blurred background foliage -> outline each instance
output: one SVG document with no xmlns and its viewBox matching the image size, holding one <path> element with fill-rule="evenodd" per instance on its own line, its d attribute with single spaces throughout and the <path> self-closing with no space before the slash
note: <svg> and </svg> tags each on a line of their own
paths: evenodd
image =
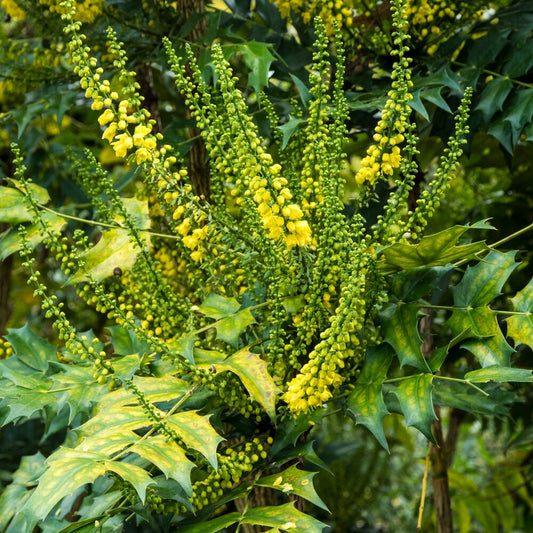
<svg viewBox="0 0 533 533">
<path fill-rule="evenodd" d="M 192 42 L 207 81 L 213 76 L 207 45 L 217 39 L 230 59 L 260 128 L 267 120 L 256 104 L 264 90 L 282 118 L 281 133 L 287 139 L 300 127 L 290 99 L 308 103 L 308 73 L 314 37 L 311 21 L 318 14 L 330 25 L 333 18 L 340 22 L 346 39 L 348 61 L 345 85 L 350 107 L 350 140 L 346 145 L 346 176 L 352 178 L 368 145 L 389 85 L 392 62 L 389 2 L 351 0 L 346 2 L 219 0 L 209 3 L 197 0 L 174 2 L 163 0 L 80 0 L 80 13 L 90 45 L 103 57 L 106 26 L 112 25 L 131 57 L 128 68 L 137 72 L 142 94 L 159 128 L 195 165 L 195 130 L 181 98 L 175 91 L 162 50 L 161 39 L 166 35 L 174 42 Z M 412 42 L 414 97 L 412 106 L 420 137 L 420 182 L 430 179 L 453 124 L 453 112 L 466 85 L 475 87 L 469 144 L 446 200 L 431 222 L 430 233 L 458 223 L 489 219 L 498 231 L 487 231 L 485 237 L 493 243 L 532 223 L 533 203 L 533 38 L 533 2 L 527 0 L 488 2 L 409 1 Z M 57 22 L 59 1 L 1 0 L 0 19 L 0 179 L 13 174 L 9 142 L 15 139 L 22 145 L 31 179 L 50 190 L 53 205 L 87 205 L 85 217 L 92 217 L 88 201 L 71 177 L 71 164 L 64 151 L 89 147 L 105 167 L 113 171 L 121 189 L 134 187 L 134 170 L 117 161 L 112 150 L 102 142 L 96 116 L 79 92 L 65 54 L 64 37 Z M 487 417 L 454 409 L 441 409 L 440 417 L 449 437 L 456 441 L 449 471 L 454 515 L 458 532 L 533 532 L 533 395 L 529 386 L 512 385 Z M 361 426 L 354 426 L 332 412 L 313 430 L 318 453 L 334 475 L 321 471 L 316 486 L 332 513 L 315 513 L 336 532 L 387 532 L 411 530 L 416 523 L 427 443 L 392 414 L 384 420 L 390 455 Z M 49 325 L 43 322 L 16 259 L 9 257 L 0 262 L 0 333 L 25 323 L 46 336 Z M 36 421 L 0 429 L 0 488 L 9 482 L 22 456 L 50 450 L 62 439 Z M 105 328 L 105 317 L 81 303 L 70 288 L 64 286 L 45 254 L 41 254 L 39 267 L 80 330 Z M 506 295 L 521 289 L 531 276 L 532 233 L 524 233 L 507 245 L 520 251 L 522 273 L 513 277 L 516 286 L 503 288 Z M 428 495 L 422 531 L 435 531 L 434 510 Z M 531 367 L 531 351 L 521 346 L 518 366 Z M 458 348 L 449 365 L 459 365 L 467 353 Z M 345 190 L 346 200 L 358 194 L 355 184 Z M 435 324 L 443 323 L 443 316 L 434 316 Z M 519 399 L 509 411 L 510 398 Z"/>
</svg>

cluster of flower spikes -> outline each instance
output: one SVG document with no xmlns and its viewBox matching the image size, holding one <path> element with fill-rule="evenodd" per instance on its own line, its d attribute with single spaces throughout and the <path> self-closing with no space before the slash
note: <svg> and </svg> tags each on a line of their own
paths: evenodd
<svg viewBox="0 0 533 533">
<path fill-rule="evenodd" d="M 390 54 L 399 56 L 393 67 L 391 89 L 388 93 L 388 97 L 373 136 L 375 143 L 368 148 L 366 156 L 362 159 L 360 168 L 354 177 L 357 184 L 374 186 L 378 180 L 391 178 L 400 166 L 402 161 L 402 156 L 400 146 L 405 140 L 405 133 L 408 128 L 409 118 L 411 110 L 408 104 L 412 97 L 409 91 L 413 85 L 409 68 L 410 60 L 405 54 L 410 50 L 405 43 L 406 34 L 402 32 L 403 36 L 397 35 L 394 43 L 396 47 Z M 393 17 L 398 17 L 400 12 L 393 7 Z"/>
<path fill-rule="evenodd" d="M 293 15 L 299 15 L 305 24 L 311 23 L 318 16 L 324 23 L 329 36 L 334 34 L 334 23 L 338 24 L 341 28 L 346 27 L 351 27 L 353 20 L 353 16 L 354 0 L 333 0 L 329 2 L 323 2 L 319 0 L 269 0 L 274 3 L 283 18 L 290 20 Z"/>
</svg>

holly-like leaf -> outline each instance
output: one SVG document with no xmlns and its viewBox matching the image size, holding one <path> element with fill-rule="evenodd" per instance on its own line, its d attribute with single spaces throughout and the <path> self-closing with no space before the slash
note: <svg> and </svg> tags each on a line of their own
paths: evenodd
<svg viewBox="0 0 533 533">
<path fill-rule="evenodd" d="M 383 419 L 389 412 L 383 400 L 382 389 L 382 383 L 385 379 L 394 354 L 388 345 L 383 344 L 378 347 L 368 349 L 363 367 L 354 389 L 347 398 L 347 404 L 348 412 L 353 416 L 356 423 L 363 425 L 369 429 L 383 447 L 388 451 L 388 444 L 383 429 Z"/>
<path fill-rule="evenodd" d="M 513 251 L 505 253 L 493 250 L 481 261 L 476 265 L 468 268 L 461 281 L 453 288 L 454 304 L 459 307 L 477 307 L 487 305 L 493 300 L 501 294 L 501 289 L 518 264 L 514 259 L 516 252 Z"/>
<path fill-rule="evenodd" d="M 461 260 L 475 258 L 480 252 L 489 249 L 484 241 L 458 245 L 459 240 L 469 229 L 494 229 L 483 221 L 469 226 L 454 226 L 436 234 L 423 237 L 418 244 L 397 243 L 386 247 L 381 250 L 382 255 L 379 264 L 380 268 L 386 271 L 394 271 L 400 269 L 408 269 L 423 266 L 441 266 Z"/>
<path fill-rule="evenodd" d="M 17 224 L 32 220 L 33 214 L 29 211 L 26 203 L 24 199 L 24 193 L 16 188 L 0 186 L 0 222 L 11 224 Z M 28 188 L 34 200 L 40 204 L 45 204 L 49 202 L 50 198 L 48 191 L 42 187 L 33 183 L 29 183 Z M 20 187 L 19 183 L 15 180 L 8 180 L 15 187 Z"/>
<path fill-rule="evenodd" d="M 415 375 L 403 380 L 394 391 L 399 401 L 401 410 L 405 417 L 407 426 L 413 426 L 423 433 L 430 441 L 435 442 L 434 438 L 431 431 L 431 422 L 437 418 L 433 409 L 432 390 L 433 375 L 428 373 Z"/>
<path fill-rule="evenodd" d="M 421 349 L 422 343 L 418 328 L 420 306 L 416 304 L 389 304 L 380 314 L 381 322 L 385 341 L 393 347 L 399 359 L 402 366 L 409 365 L 423 371 L 430 371 Z"/>
<path fill-rule="evenodd" d="M 278 528 L 289 532 L 294 531 L 310 533 L 321 533 L 327 525 L 310 516 L 294 508 L 294 502 L 283 505 L 277 506 L 261 507 L 247 510 L 239 523 L 245 524 L 258 525 Z"/>
<path fill-rule="evenodd" d="M 146 489 L 149 485 L 153 484 L 153 480 L 146 471 L 146 470 L 136 465 L 124 462 L 114 461 L 104 461 L 104 467 L 106 471 L 111 471 L 117 474 L 125 481 L 132 485 L 136 491 L 142 503 L 144 503 L 146 495 Z"/>
<path fill-rule="evenodd" d="M 273 488 L 287 494 L 294 494 L 309 501 L 315 505 L 327 511 L 330 511 L 316 492 L 313 483 L 313 478 L 317 472 L 308 472 L 298 469 L 296 465 L 292 465 L 279 474 L 275 474 L 258 479 L 255 484 L 260 486 Z"/>
<path fill-rule="evenodd" d="M 528 345 L 533 348 L 533 320 L 532 316 L 533 310 L 533 279 L 531 279 L 527 286 L 520 291 L 511 299 L 514 309 L 518 314 L 510 316 L 506 319 L 507 327 L 507 335 L 515 341 L 515 345 L 523 344 Z"/>
<path fill-rule="evenodd" d="M 185 444 L 201 453 L 209 462 L 213 468 L 217 469 L 217 455 L 216 451 L 219 443 L 224 440 L 215 430 L 209 421 L 209 416 L 203 416 L 193 411 L 184 411 L 173 414 L 169 417 L 165 418 L 165 422 L 181 436 Z"/>
<path fill-rule="evenodd" d="M 84 268 L 80 270 L 70 279 L 70 283 L 77 283 L 88 280 L 89 275 L 99 282 L 112 275 L 115 268 L 119 267 L 123 270 L 129 270 L 136 261 L 139 250 L 133 242 L 128 230 L 119 228 L 103 231 L 101 238 L 96 245 L 82 255 L 84 262 Z M 150 221 L 148 214 L 148 200 L 124 199 L 126 209 L 135 222 L 135 226 L 139 229 L 149 229 Z"/>
<path fill-rule="evenodd" d="M 246 308 L 232 315 L 219 320 L 215 325 L 217 333 L 217 337 L 234 347 L 237 347 L 240 336 L 248 326 L 256 322 L 249 308 Z"/>
<path fill-rule="evenodd" d="M 514 351 L 508 343 L 502 333 L 497 320 L 497 313 L 487 306 L 471 308 L 459 308 L 454 311 L 448 322 L 454 335 L 460 335 L 468 330 L 471 338 L 466 339 L 461 343 L 461 347 L 465 348 L 475 355 L 483 367 L 495 365 L 509 366 L 510 362 L 510 356 Z"/>
<path fill-rule="evenodd" d="M 63 448 L 50 456 L 47 462 L 49 467 L 39 479 L 39 484 L 20 511 L 31 519 L 41 520 L 45 518 L 55 506 L 59 502 L 66 496 L 70 495 L 83 485 L 94 482 L 100 476 L 104 475 L 106 470 L 103 462 L 107 457 L 101 454 L 82 453 Z"/>
<path fill-rule="evenodd" d="M 194 345 L 198 337 L 196 332 L 192 332 L 187 334 L 180 338 L 170 342 L 168 346 L 171 352 L 175 352 L 179 354 L 190 362 L 190 363 L 195 364 L 194 351 Z"/>
<path fill-rule="evenodd" d="M 278 126 L 278 128 L 282 133 L 282 149 L 285 149 L 288 144 L 290 139 L 294 133 L 296 131 L 302 128 L 306 123 L 306 121 L 289 115 L 289 119 L 286 123 L 281 126 Z"/>
<path fill-rule="evenodd" d="M 228 527 L 238 522 L 241 515 L 237 512 L 234 512 L 225 514 L 214 519 L 190 525 L 179 525 L 179 529 L 180 533 L 219 533 Z"/>
<path fill-rule="evenodd" d="M 401 271 L 397 273 L 392 277 L 391 284 L 392 293 L 400 300 L 404 302 L 413 302 L 427 296 L 434 288 L 439 286 L 441 280 L 453 270 L 453 266 L 447 265 L 448 266 L 424 267 L 419 267 Z"/>
<path fill-rule="evenodd" d="M 268 372 L 268 364 L 260 358 L 257 354 L 250 352 L 248 346 L 222 361 L 222 363 L 215 365 L 217 371 L 224 370 L 228 370 L 236 374 L 240 379 L 252 398 L 260 404 L 265 410 L 273 421 L 276 416 L 276 398 L 280 391 L 273 379 Z"/>
<path fill-rule="evenodd" d="M 192 487 L 190 478 L 190 474 L 195 465 L 187 458 L 184 450 L 174 442 L 169 440 L 162 435 L 158 435 L 145 439 L 140 439 L 128 450 L 134 452 L 156 465 L 167 478 L 171 478 L 178 482 L 188 495 L 192 495 Z"/>
<path fill-rule="evenodd" d="M 0 259 L 4 259 L 22 248 L 20 235 L 17 228 L 12 228 L 1 235 L 0 240 Z M 46 212 L 41 214 L 43 222 L 52 233 L 59 234 L 62 228 L 66 223 L 66 219 L 54 213 Z M 33 249 L 42 242 L 43 238 L 42 232 L 43 230 L 41 223 L 33 224 L 26 227 L 26 237 L 29 247 Z"/>
<path fill-rule="evenodd" d="M 520 90 L 516 91 L 512 99 L 509 103 L 508 109 L 509 111 L 504 115 L 503 120 L 511 125 L 513 142 L 516 143 L 524 126 L 530 123 L 533 116 L 533 89 L 529 88 L 521 88 Z"/>
<path fill-rule="evenodd" d="M 502 110 L 503 104 L 513 87 L 513 83 L 509 78 L 503 77 L 499 77 L 489 82 L 481 94 L 479 104 L 474 108 L 482 113 L 485 123 L 488 123 L 492 117 L 498 110 Z"/>
<path fill-rule="evenodd" d="M 235 298 L 231 297 L 222 296 L 211 292 L 206 299 L 199 307 L 201 313 L 211 318 L 218 319 L 224 318 L 236 313 L 240 308 L 240 304 Z"/>
<path fill-rule="evenodd" d="M 496 365 L 471 371 L 464 375 L 464 379 L 474 383 L 485 383 L 491 381 L 502 383 L 505 382 L 533 382 L 533 370 L 507 367 Z"/>
<path fill-rule="evenodd" d="M 253 41 L 247 42 L 238 44 L 238 46 L 246 65 L 250 71 L 248 77 L 248 87 L 253 87 L 257 95 L 268 85 L 269 73 L 270 67 L 275 58 L 271 53 L 269 49 L 271 44 Z"/>
<path fill-rule="evenodd" d="M 6 338 L 10 343 L 17 358 L 22 361 L 31 368 L 40 371 L 46 371 L 48 368 L 49 361 L 57 361 L 57 348 L 31 330 L 27 324 L 21 328 L 17 329 L 9 329 Z"/>
</svg>

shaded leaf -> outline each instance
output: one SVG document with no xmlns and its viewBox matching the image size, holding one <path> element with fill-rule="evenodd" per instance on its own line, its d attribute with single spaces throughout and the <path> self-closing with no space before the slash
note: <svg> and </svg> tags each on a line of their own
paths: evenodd
<svg viewBox="0 0 533 533">
<path fill-rule="evenodd" d="M 21 328 L 17 329 L 9 329 L 8 333 L 5 337 L 10 343 L 17 358 L 33 369 L 40 371 L 47 371 L 49 361 L 53 361 L 57 360 L 57 348 L 31 330 L 27 324 Z"/>
<path fill-rule="evenodd" d="M 421 98 L 430 102 L 447 112 L 452 114 L 452 111 L 447 103 L 444 99 L 441 94 L 443 88 L 442 86 L 434 87 L 422 90 L 420 94 Z"/>
<path fill-rule="evenodd" d="M 481 261 L 476 265 L 472 267 L 468 267 L 461 281 L 453 288 L 454 304 L 459 307 L 474 307 L 486 305 L 501 294 L 501 289 L 514 269 L 519 265 L 514 259 L 517 252 L 513 251 L 505 253 L 493 250 Z"/>
<path fill-rule="evenodd" d="M 261 486 L 279 490 L 287 494 L 295 494 L 309 501 L 315 505 L 327 511 L 330 511 L 316 492 L 312 481 L 317 472 L 309 472 L 298 469 L 296 465 L 292 465 L 283 472 L 260 478 L 255 484 Z"/>
<path fill-rule="evenodd" d="M 480 101 L 475 109 L 480 111 L 482 113 L 485 123 L 488 123 L 492 117 L 498 110 L 502 110 L 504 102 L 513 87 L 513 82 L 507 78 L 498 78 L 489 82 L 483 91 L 480 96 Z"/>
<path fill-rule="evenodd" d="M 363 384 L 382 383 L 386 377 L 390 364 L 392 361 L 394 354 L 389 345 L 384 343 L 378 346 L 372 346 L 367 349 L 365 360 L 357 380 L 357 384 Z"/>
<path fill-rule="evenodd" d="M 419 305 L 415 304 L 389 304 L 380 314 L 384 340 L 393 347 L 399 359 L 402 366 L 409 365 L 414 367 L 423 371 L 428 371 L 429 367 L 425 359 L 421 349 L 422 343 L 418 328 L 419 316 Z"/>
<path fill-rule="evenodd" d="M 485 383 L 490 381 L 501 382 L 529 382 L 533 381 L 533 370 L 506 367 L 495 365 L 468 372 L 464 377 L 467 380 L 473 383 Z"/>
<path fill-rule="evenodd" d="M 178 525 L 180 533 L 218 533 L 228 527 L 238 522 L 241 515 L 237 512 L 234 512 L 225 514 L 214 519 L 190 525 Z"/>
<path fill-rule="evenodd" d="M 413 302 L 428 295 L 433 290 L 438 287 L 441 280 L 453 270 L 453 266 L 448 265 L 446 266 L 424 267 L 418 267 L 400 271 L 394 275 L 391 281 L 391 289 L 394 295 L 400 300 L 404 302 Z"/>
<path fill-rule="evenodd" d="M 394 393 L 397 397 L 402 411 L 405 417 L 407 426 L 413 426 L 423 433 L 430 441 L 435 442 L 434 438 L 431 431 L 431 422 L 437 418 L 433 409 L 432 392 L 432 384 L 434 376 L 431 374 L 419 374 L 408 378 L 400 382 Z"/>
<path fill-rule="evenodd" d="M 290 116 L 287 122 L 281 126 L 278 126 L 278 128 L 282 133 L 282 143 L 281 150 L 285 149 L 289 142 L 294 132 L 302 128 L 306 124 L 306 120 Z"/>
</svg>

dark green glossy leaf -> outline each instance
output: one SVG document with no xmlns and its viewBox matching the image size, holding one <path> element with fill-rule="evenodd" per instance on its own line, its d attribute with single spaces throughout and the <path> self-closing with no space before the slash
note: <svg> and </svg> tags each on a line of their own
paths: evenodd
<svg viewBox="0 0 533 533">
<path fill-rule="evenodd" d="M 489 248 L 483 241 L 468 244 L 458 245 L 459 239 L 470 229 L 491 229 L 492 227 L 481 222 L 470 226 L 454 226 L 436 234 L 423 237 L 418 244 L 396 243 L 381 250 L 382 256 L 379 265 L 385 270 L 408 269 L 423 266 L 443 266 L 460 260 L 475 258 L 477 254 Z"/>
<path fill-rule="evenodd" d="M 476 307 L 486 305 L 501 294 L 501 289 L 510 275 L 518 265 L 514 259 L 516 252 L 513 251 L 504 253 L 493 250 L 481 261 L 475 267 L 468 267 L 461 281 L 453 288 L 454 302 L 457 307 Z"/>
<path fill-rule="evenodd" d="M 452 114 L 452 111 L 447 103 L 444 99 L 441 94 L 443 88 L 442 86 L 438 86 L 423 90 L 420 94 L 421 98 L 430 102 L 447 112 Z"/>
<path fill-rule="evenodd" d="M 475 109 L 480 111 L 482 113 L 485 123 L 488 123 L 493 116 L 497 111 L 502 110 L 504 102 L 514 86 L 512 81 L 507 78 L 497 78 L 489 82 L 481 94 L 479 102 Z"/>
<path fill-rule="evenodd" d="M 420 306 L 416 304 L 389 304 L 380 314 L 384 339 L 388 343 L 394 348 L 402 366 L 409 365 L 414 367 L 423 371 L 428 371 L 429 368 L 421 349 L 422 343 L 418 328 Z"/>
<path fill-rule="evenodd" d="M 468 309 L 456 309 L 453 313 L 448 322 L 454 335 L 460 335 L 468 330 L 471 338 L 464 340 L 460 345 L 474 354 L 483 367 L 495 365 L 509 366 L 510 362 L 510 356 L 514 350 L 507 342 L 500 329 L 497 319 L 497 313 L 487 306 Z"/>
<path fill-rule="evenodd" d="M 57 361 L 57 348 L 31 330 L 27 324 L 21 328 L 8 330 L 6 338 L 10 343 L 17 358 L 33 369 L 40 371 L 46 371 L 48 368 L 49 361 Z"/>
<path fill-rule="evenodd" d="M 496 365 L 494 366 L 487 367 L 468 372 L 464 377 L 465 379 L 473 383 L 485 383 L 491 381 L 503 383 L 504 382 L 533 382 L 533 370 L 505 367 Z"/>
<path fill-rule="evenodd" d="M 403 270 L 395 274 L 391 281 L 391 289 L 394 295 L 400 300 L 404 302 L 413 302 L 421 298 L 425 297 L 440 284 L 441 280 L 453 270 L 453 266 L 447 265 L 448 266 L 425 267 L 418 267 L 407 270 Z"/>
<path fill-rule="evenodd" d="M 386 378 L 388 370 L 394 356 L 394 352 L 391 350 L 390 346 L 384 343 L 378 346 L 372 346 L 367 349 L 364 363 L 357 381 L 359 385 L 363 384 L 382 383 Z"/>
<path fill-rule="evenodd" d="M 407 426 L 413 426 L 423 433 L 430 441 L 435 442 L 431 430 L 431 423 L 437 418 L 433 409 L 432 390 L 433 374 L 418 374 L 401 381 L 399 385 L 394 392 L 398 399 L 402 411 L 405 417 Z"/>
<path fill-rule="evenodd" d="M 287 494 L 294 494 L 309 501 L 315 505 L 327 511 L 329 510 L 316 492 L 312 481 L 317 472 L 309 472 L 298 469 L 296 465 L 292 465 L 281 473 L 260 478 L 255 485 L 266 487 L 281 491 Z"/>
</svg>

